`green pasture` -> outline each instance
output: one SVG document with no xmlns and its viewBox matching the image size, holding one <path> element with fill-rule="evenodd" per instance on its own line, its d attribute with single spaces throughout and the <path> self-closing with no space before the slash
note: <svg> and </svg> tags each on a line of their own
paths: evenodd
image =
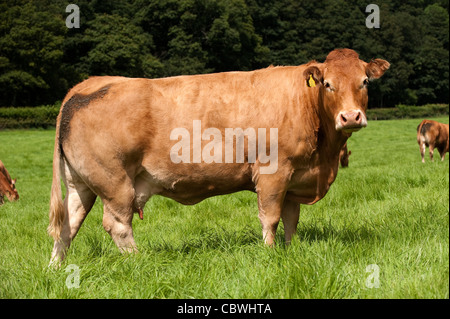
<svg viewBox="0 0 450 319">
<path fill-rule="evenodd" d="M 427 156 L 425 165 L 421 163 L 415 130 L 420 120 L 410 120 L 370 121 L 368 127 L 353 135 L 347 143 L 351 152 L 349 168 L 340 169 L 336 180 L 326 197 L 313 206 L 302 205 L 298 231 L 290 247 L 284 244 L 282 222 L 277 233 L 277 245 L 273 248 L 265 247 L 262 241 L 255 193 L 245 192 L 211 198 L 193 206 L 184 206 L 166 198 L 155 196 L 146 205 L 143 222 L 136 215 L 133 222 L 134 234 L 140 253 L 122 256 L 102 226 L 102 206 L 98 200 L 71 246 L 68 257 L 59 270 L 47 269 L 53 242 L 47 234 L 49 197 L 52 173 L 54 130 L 8 130 L 0 132 L 0 158 L 16 181 L 21 200 L 0 206 L 0 298 L 385 298 L 449 298 L 449 154 L 442 163 L 436 150 L 433 164 Z M 448 116 L 436 119 L 448 123 Z"/>
</svg>

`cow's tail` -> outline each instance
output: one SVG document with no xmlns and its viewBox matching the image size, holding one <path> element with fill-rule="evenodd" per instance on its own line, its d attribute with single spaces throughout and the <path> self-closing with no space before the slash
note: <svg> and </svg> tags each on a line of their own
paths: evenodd
<svg viewBox="0 0 450 319">
<path fill-rule="evenodd" d="M 426 131 L 421 131 L 420 133 L 419 140 L 420 138 L 420 143 L 425 144 L 427 147 L 429 144 L 429 139 L 428 132 Z"/>
<path fill-rule="evenodd" d="M 49 235 L 53 237 L 55 241 L 59 240 L 65 216 L 64 207 L 62 196 L 61 183 L 61 162 L 63 155 L 60 145 L 59 140 L 59 117 L 57 121 L 55 142 L 53 160 L 53 176 L 51 190 L 50 204 L 49 221 L 48 231 Z"/>
<path fill-rule="evenodd" d="M 431 125 L 428 123 L 424 123 L 422 122 L 417 128 L 417 133 L 418 133 L 417 137 L 417 141 L 420 145 L 424 144 L 424 145 L 428 146 L 429 143 L 428 132 Z"/>
</svg>

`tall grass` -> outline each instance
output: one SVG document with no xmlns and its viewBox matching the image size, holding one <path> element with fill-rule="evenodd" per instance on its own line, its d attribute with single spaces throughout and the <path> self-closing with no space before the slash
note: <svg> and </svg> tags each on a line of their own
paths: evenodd
<svg viewBox="0 0 450 319">
<path fill-rule="evenodd" d="M 435 155 L 435 162 L 422 164 L 415 134 L 419 120 L 370 121 L 368 127 L 352 136 L 348 144 L 351 152 L 349 168 L 339 170 L 338 177 L 325 198 L 311 206 L 302 205 L 298 231 L 289 247 L 284 244 L 282 223 L 280 223 L 276 248 L 266 248 L 262 242 L 255 193 L 245 192 L 211 198 L 193 206 L 184 206 L 169 199 L 155 196 L 146 205 L 143 222 L 136 217 L 132 224 L 140 253 L 131 255 L 121 255 L 102 226 L 102 208 L 98 200 L 71 246 L 68 257 L 60 270 L 47 269 L 53 240 L 46 234 L 51 173 L 54 130 L 17 130 L 0 132 L 0 157 L 17 183 L 21 200 L 0 206 L 0 298 L 449 298 L 449 159 L 442 162 Z M 66 283 L 72 273 L 65 270 L 71 263 L 79 267 L 80 287 L 69 289 Z M 436 119 L 448 123 L 448 117 Z M 379 288 L 373 285 L 378 277 Z"/>
</svg>

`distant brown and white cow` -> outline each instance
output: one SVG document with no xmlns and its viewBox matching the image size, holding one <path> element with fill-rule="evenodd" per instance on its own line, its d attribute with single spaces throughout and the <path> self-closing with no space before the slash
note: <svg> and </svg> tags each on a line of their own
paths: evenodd
<svg viewBox="0 0 450 319">
<path fill-rule="evenodd" d="M 425 119 L 418 125 L 417 130 L 417 141 L 419 145 L 421 154 L 422 162 L 425 163 L 425 159 L 424 159 L 426 147 L 429 147 L 429 153 L 431 161 L 433 161 L 434 148 L 437 148 L 440 154 L 442 162 L 444 160 L 446 152 L 449 152 L 449 125 L 430 120 Z"/>
<path fill-rule="evenodd" d="M 348 167 L 349 163 L 349 156 L 351 155 L 351 151 L 349 151 L 347 147 L 347 143 L 345 143 L 340 152 L 339 157 L 340 162 L 342 167 Z"/>
<path fill-rule="evenodd" d="M 380 78 L 389 67 L 389 62 L 377 58 L 367 63 L 361 60 L 355 51 L 348 49 L 338 49 L 330 52 L 324 63 L 313 61 L 301 66 L 275 67 L 248 72 L 234 72 L 155 79 L 112 77 L 92 77 L 72 88 L 64 99 L 57 122 L 53 164 L 53 180 L 51 194 L 49 233 L 55 241 L 50 264 L 63 260 L 70 244 L 98 196 L 104 202 L 103 227 L 110 234 L 120 251 L 136 251 L 132 228 L 133 213 L 138 213 L 142 219 L 144 205 L 152 195 L 163 195 L 184 204 L 194 204 L 212 196 L 246 190 L 257 192 L 259 215 L 265 242 L 271 246 L 280 218 L 284 222 L 285 238 L 288 243 L 297 228 L 300 204 L 313 204 L 325 196 L 338 171 L 340 150 L 352 134 L 367 125 L 366 114 L 369 80 Z M 231 143 L 236 159 L 230 162 L 226 157 L 227 133 L 233 131 Z M 257 154 L 249 146 L 257 131 L 259 147 L 266 150 Z M 265 151 L 271 149 L 277 153 L 276 164 L 267 162 Z M 60 183 L 61 176 L 66 186 L 67 194 L 63 204 Z M 177 149 L 180 143 L 193 137 L 186 150 Z"/>
<path fill-rule="evenodd" d="M 9 201 L 15 201 L 19 199 L 19 195 L 15 187 L 16 179 L 12 180 L 9 173 L 5 167 L 2 161 L 0 159 L 0 204 L 1 206 L 4 202 L 3 196 L 4 198 L 5 194 Z"/>
</svg>

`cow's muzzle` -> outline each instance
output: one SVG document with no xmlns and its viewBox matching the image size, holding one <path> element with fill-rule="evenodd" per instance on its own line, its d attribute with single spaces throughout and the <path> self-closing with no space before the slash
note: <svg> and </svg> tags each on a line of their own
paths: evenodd
<svg viewBox="0 0 450 319">
<path fill-rule="evenodd" d="M 362 111 L 358 110 L 351 111 L 340 111 L 336 119 L 336 131 L 343 131 L 346 133 L 350 133 L 358 131 L 362 128 L 367 126 L 367 121 L 366 117 Z"/>
</svg>

